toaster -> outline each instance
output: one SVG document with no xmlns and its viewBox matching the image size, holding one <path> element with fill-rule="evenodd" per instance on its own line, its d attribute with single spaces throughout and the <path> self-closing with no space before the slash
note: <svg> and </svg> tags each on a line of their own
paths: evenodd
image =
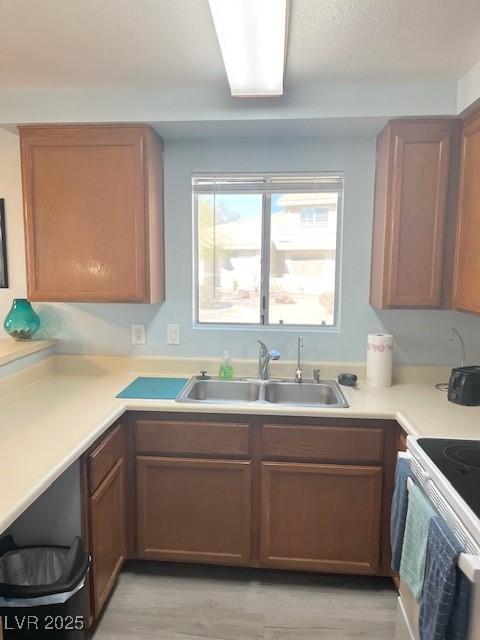
<svg viewBox="0 0 480 640">
<path fill-rule="evenodd" d="M 472 406 L 480 405 L 480 366 L 466 366 L 452 369 L 448 390 L 448 400 L 455 403 L 463 405 Z"/>
</svg>

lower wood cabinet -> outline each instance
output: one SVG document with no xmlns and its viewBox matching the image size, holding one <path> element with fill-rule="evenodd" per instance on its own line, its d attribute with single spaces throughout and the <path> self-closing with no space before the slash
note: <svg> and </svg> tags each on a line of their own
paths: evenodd
<svg viewBox="0 0 480 640">
<path fill-rule="evenodd" d="M 92 569 L 93 583 L 93 598 L 95 615 L 98 616 L 108 596 L 126 557 L 126 511 L 125 488 L 125 459 L 121 457 L 91 498 L 91 545 L 93 562 Z"/>
<path fill-rule="evenodd" d="M 93 559 L 90 575 L 91 622 L 100 615 L 125 558 L 202 563 L 341 573 L 391 575 L 389 551 L 389 513 L 394 481 L 395 458 L 400 442 L 399 425 L 392 421 L 278 417 L 274 420 L 258 416 L 208 415 L 143 412 L 130 415 L 113 427 L 83 456 L 84 536 Z"/>
<path fill-rule="evenodd" d="M 136 456 L 137 498 L 137 554 L 139 558 L 227 564 L 248 564 L 250 560 L 251 518 L 251 463 L 247 461 L 217 460 Z"/>
<path fill-rule="evenodd" d="M 260 531 L 260 565 L 279 568 L 357 573 L 377 573 L 380 560 L 380 522 L 382 491 L 382 467 L 348 465 L 263 462 L 261 466 Z"/>
<path fill-rule="evenodd" d="M 125 428 L 123 424 L 117 424 L 111 429 L 83 456 L 81 463 L 83 499 L 83 537 L 92 559 L 88 580 L 88 586 L 90 593 L 88 619 L 90 624 L 98 617 L 113 587 L 127 555 L 127 499 L 126 482 L 127 460 L 125 442 Z"/>
</svg>

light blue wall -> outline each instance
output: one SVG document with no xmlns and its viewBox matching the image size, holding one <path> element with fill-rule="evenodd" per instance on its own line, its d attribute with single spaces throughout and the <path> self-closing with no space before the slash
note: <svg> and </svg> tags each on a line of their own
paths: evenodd
<svg viewBox="0 0 480 640">
<path fill-rule="evenodd" d="M 364 361 L 366 336 L 371 331 L 388 330 L 396 335 L 396 362 L 454 364 L 458 361 L 458 346 L 448 340 L 452 323 L 464 333 L 472 361 L 480 359 L 480 318 L 449 311 L 393 311 L 377 313 L 368 305 L 375 148 L 375 139 L 280 139 L 171 141 L 166 144 L 166 229 L 167 300 L 162 306 L 77 304 L 42 305 L 41 315 L 63 342 L 62 351 L 69 352 L 186 356 L 217 356 L 227 347 L 234 357 L 255 357 L 256 351 L 255 338 L 262 337 L 270 345 L 281 350 L 285 358 L 294 358 L 296 333 L 286 330 L 240 330 L 194 329 L 192 325 L 191 173 L 199 171 L 344 171 L 345 177 L 343 260 L 341 302 L 341 327 L 339 332 L 303 331 L 305 350 L 310 361 Z M 146 323 L 148 344 L 133 348 L 130 342 L 130 323 Z M 181 323 L 182 341 L 180 346 L 166 346 L 166 325 L 169 321 Z"/>
</svg>

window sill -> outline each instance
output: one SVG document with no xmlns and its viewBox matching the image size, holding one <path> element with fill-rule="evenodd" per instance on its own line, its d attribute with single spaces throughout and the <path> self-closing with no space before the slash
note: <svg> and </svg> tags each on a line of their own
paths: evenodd
<svg viewBox="0 0 480 640">
<path fill-rule="evenodd" d="M 281 333 L 290 332 L 296 333 L 300 332 L 309 333 L 339 333 L 341 328 L 337 325 L 273 325 L 251 324 L 199 323 L 193 323 L 193 329 L 204 330 L 242 331 L 253 332 Z"/>
</svg>

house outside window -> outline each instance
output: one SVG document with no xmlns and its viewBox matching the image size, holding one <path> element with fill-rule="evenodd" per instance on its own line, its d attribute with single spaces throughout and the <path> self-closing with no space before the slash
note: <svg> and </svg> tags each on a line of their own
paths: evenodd
<svg viewBox="0 0 480 640">
<path fill-rule="evenodd" d="M 328 226 L 330 212 L 330 208 L 328 206 L 316 207 L 303 206 L 300 210 L 300 220 L 303 225 L 311 225 Z M 294 200 L 293 205 L 300 205 L 298 199 Z M 285 203 L 288 196 L 283 199 L 283 203 Z"/>
<path fill-rule="evenodd" d="M 250 325 L 335 327 L 338 323 L 341 222 L 343 191 L 343 175 L 324 173 L 302 175 L 292 174 L 246 175 L 242 174 L 216 175 L 193 175 L 192 183 L 194 226 L 195 286 L 194 322 L 201 325 Z"/>
</svg>

